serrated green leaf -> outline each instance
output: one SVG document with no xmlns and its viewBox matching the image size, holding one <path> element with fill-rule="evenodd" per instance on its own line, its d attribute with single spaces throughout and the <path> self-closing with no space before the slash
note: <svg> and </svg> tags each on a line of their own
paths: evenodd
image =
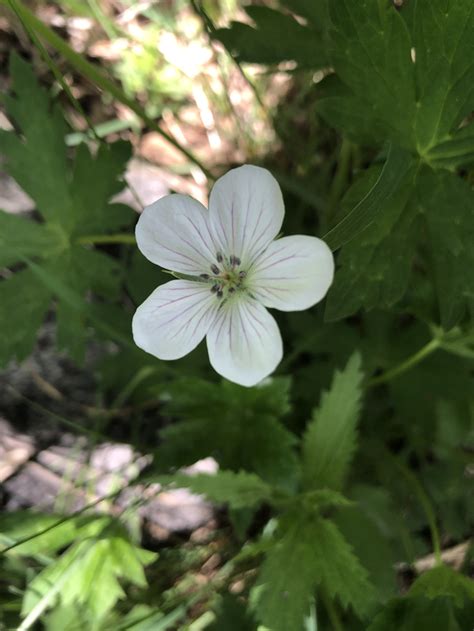
<svg viewBox="0 0 474 631">
<path fill-rule="evenodd" d="M 209 499 L 217 503 L 224 503 L 235 509 L 250 508 L 271 500 L 273 496 L 273 489 L 256 475 L 242 471 L 235 473 L 231 471 L 220 471 L 215 474 L 201 474 L 193 475 L 177 474 L 170 476 L 163 476 L 157 479 L 162 484 L 174 484 L 179 487 L 185 487 L 198 494 L 204 495 Z"/>
<path fill-rule="evenodd" d="M 381 613 L 371 623 L 367 631 L 412 631 L 420 631 L 426 629 L 432 631 L 470 631 L 459 626 L 451 606 L 449 599 L 442 599 L 430 600 L 423 598 L 406 599 L 392 600 Z"/>
<path fill-rule="evenodd" d="M 418 179 L 417 187 L 420 204 L 426 220 L 431 241 L 436 285 L 442 326 L 447 330 L 456 324 L 468 310 L 472 310 L 474 295 L 474 277 L 471 273 L 474 263 L 474 252 L 472 246 L 474 235 L 474 193 L 469 184 L 453 174 L 444 172 L 437 173 L 425 168 Z"/>
<path fill-rule="evenodd" d="M 357 504 L 338 510 L 335 522 L 354 550 L 354 552 L 361 563 L 368 572 L 369 577 L 376 589 L 378 600 L 383 601 L 396 595 L 397 589 L 395 564 L 400 560 L 397 556 L 395 547 L 380 522 L 380 517 L 366 512 L 361 504 Z"/>
<path fill-rule="evenodd" d="M 51 291 L 38 282 L 31 270 L 24 270 L 15 274 L 9 279 L 0 281 L 0 324 L 0 366 L 5 366 L 8 361 L 15 358 L 19 361 L 23 359 L 30 353 L 36 338 L 36 332 L 43 320 L 51 300 Z"/>
<path fill-rule="evenodd" d="M 312 419 L 309 423 L 303 438 L 303 484 L 306 489 L 328 487 L 338 490 L 342 488 L 356 444 L 356 427 L 360 411 L 362 388 L 363 373 L 361 369 L 361 356 L 354 353 L 343 372 L 336 372 L 330 390 L 322 394 L 320 406 L 314 411 Z"/>
<path fill-rule="evenodd" d="M 411 38 L 404 20 L 391 3 L 378 0 L 362 0 L 355 3 L 350 0 L 334 0 L 328 4 L 332 23 L 330 57 L 338 76 L 351 91 L 347 99 L 339 101 L 339 109 L 350 117 L 352 112 L 359 116 L 362 111 L 366 119 L 370 119 L 374 130 L 379 133 L 378 141 L 393 140 L 397 145 L 407 148 L 414 147 L 412 123 L 415 114 L 416 102 L 414 65 L 411 60 Z M 351 132 L 357 125 L 351 125 Z"/>
<path fill-rule="evenodd" d="M 18 261 L 23 257 L 48 257 L 52 256 L 62 248 L 62 240 L 59 231 L 55 231 L 50 225 L 43 225 L 20 216 L 7 213 L 0 210 L 0 268 L 10 266 Z"/>
<path fill-rule="evenodd" d="M 451 131 L 455 130 L 465 116 L 471 113 L 474 103 L 474 63 L 472 43 L 474 39 L 474 14 L 472 2 L 468 0 L 417 0 L 414 4 L 412 25 L 413 43 L 416 53 L 415 69 L 418 95 L 415 122 L 415 132 L 420 153 L 449 137 Z"/>
<path fill-rule="evenodd" d="M 340 126 L 354 137 L 367 141 L 367 136 L 376 141 L 391 140 L 403 147 L 410 148 L 426 158 L 432 147 L 451 139 L 462 119 L 472 111 L 474 100 L 474 63 L 472 57 L 472 43 L 474 35 L 474 19 L 471 0 L 416 0 L 399 11 L 389 2 L 378 0 L 365 0 L 355 3 L 348 0 L 335 0 L 329 4 L 333 28 L 330 32 L 332 61 L 338 76 L 351 92 L 341 96 L 335 82 L 326 93 L 327 102 L 321 104 L 321 111 L 330 123 Z"/>
<path fill-rule="evenodd" d="M 447 596 L 451 597 L 457 607 L 462 608 L 466 602 L 474 602 L 474 580 L 458 572 L 447 566 L 444 565 L 434 568 L 418 577 L 410 589 L 408 596 L 413 597 L 423 596 L 430 599 L 435 599 L 442 596 Z"/>
<path fill-rule="evenodd" d="M 225 28 L 214 31 L 213 36 L 224 44 L 237 57 L 240 62 L 246 62 L 266 64 L 276 64 L 283 61 L 296 61 L 300 67 L 319 68 L 327 64 L 327 60 L 322 43 L 321 33 L 314 29 L 313 25 L 303 26 L 292 16 L 264 6 L 248 6 L 245 10 L 254 22 L 255 27 L 239 22 L 232 22 L 230 28 Z"/>
<path fill-rule="evenodd" d="M 122 175 L 131 156 L 131 146 L 129 142 L 119 141 L 109 145 L 102 143 L 94 159 L 86 145 L 80 145 L 76 154 L 71 187 L 71 195 L 74 202 L 75 224 L 75 235 L 82 235 L 92 234 L 115 230 L 131 222 L 135 213 L 129 208 L 122 205 L 110 205 L 109 200 L 124 188 L 124 183 L 119 180 Z"/>
<path fill-rule="evenodd" d="M 309 610 L 310 600 L 318 586 L 322 586 L 331 598 L 337 597 L 344 607 L 352 606 L 359 615 L 364 615 L 373 603 L 374 593 L 364 570 L 337 528 L 331 521 L 309 515 L 289 515 L 283 532 L 267 555 L 259 574 L 256 610 L 261 622 L 274 631 L 285 631 L 303 628 L 303 621 Z"/>
<path fill-rule="evenodd" d="M 63 116 L 57 106 L 53 106 L 45 90 L 40 88 L 31 66 L 19 57 L 15 52 L 10 57 L 10 71 L 12 78 L 12 86 L 15 96 L 5 96 L 5 102 L 8 115 L 15 121 L 22 131 L 23 139 L 11 132 L 0 132 L 0 147 L 7 160 L 6 166 L 10 174 L 27 193 L 34 199 L 40 212 L 46 220 L 58 223 L 67 229 L 72 225 L 74 216 L 72 200 L 69 191 L 70 173 L 68 165 L 64 137 L 67 131 Z M 43 164 L 46 168 L 37 168 Z"/>
<path fill-rule="evenodd" d="M 97 621 L 108 613 L 117 601 L 125 595 L 119 580 L 127 580 L 142 587 L 145 583 L 143 569 L 137 570 L 138 565 L 151 563 L 157 556 L 147 551 L 146 556 L 123 536 L 105 530 L 100 537 L 90 537 L 76 542 L 57 559 L 36 576 L 29 584 L 23 600 L 22 615 L 24 616 L 32 612 L 39 603 L 51 593 L 52 586 L 60 584 L 61 588 L 48 603 L 48 608 L 59 600 L 63 606 L 71 606 L 75 604 L 84 604 L 91 612 Z"/>
<path fill-rule="evenodd" d="M 368 310 L 375 308 L 390 308 L 403 297 L 407 289 L 414 257 L 418 235 L 418 226 L 417 213 L 413 211 L 410 199 L 413 189 L 413 175 L 409 174 L 394 194 L 380 201 L 377 214 L 373 222 L 344 247 L 338 259 L 339 268 L 326 302 L 325 319 L 329 321 L 337 320 L 355 313 L 362 307 Z M 343 208 L 352 208 L 372 187 L 377 180 L 379 169 L 371 167 L 349 190 L 342 204 Z"/>
<path fill-rule="evenodd" d="M 7 554 L 26 556 L 57 551 L 69 544 L 75 540 L 89 536 L 94 536 L 101 532 L 110 522 L 110 517 L 93 517 L 82 515 L 63 520 L 62 516 L 53 514 L 46 514 L 28 510 L 24 510 L 0 515 L 0 540 L 5 537 L 5 544 L 10 545 L 19 541 L 25 540 L 25 542 L 15 547 Z"/>
<path fill-rule="evenodd" d="M 168 405 L 169 411 L 183 420 L 167 427 L 160 433 L 164 444 L 158 449 L 156 461 L 162 469 L 190 464 L 203 457 L 213 456 L 224 469 L 253 471 L 267 482 L 291 488 L 295 486 L 298 473 L 298 465 L 294 446 L 297 438 L 287 430 L 279 419 L 289 411 L 289 379 L 275 378 L 269 383 L 250 389 L 227 382 L 214 384 L 200 380 L 179 380 L 169 388 Z"/>
<path fill-rule="evenodd" d="M 25 326 L 28 330 L 21 341 L 17 333 L 6 338 L 0 351 L 0 362 L 4 363 L 14 355 L 23 358 L 30 351 L 34 341 L 33 325 L 38 327 L 46 307 L 38 296 L 58 297 L 57 317 L 59 346 L 68 350 L 72 357 L 79 360 L 84 353 L 87 322 L 92 319 L 84 297 L 92 291 L 106 298 L 117 299 L 121 278 L 121 264 L 102 253 L 80 244 L 79 239 L 92 231 L 100 234 L 130 221 L 134 213 L 121 204 L 109 204 L 110 198 L 124 186 L 119 178 L 130 155 L 130 144 L 123 142 L 100 146 L 94 158 L 84 145 L 77 150 L 75 169 L 69 162 L 65 141 L 66 128 L 61 112 L 53 106 L 46 90 L 40 87 L 30 66 L 13 53 L 11 57 L 12 87 L 13 94 L 6 97 L 7 112 L 17 125 L 17 131 L 0 133 L 0 143 L 6 158 L 6 169 L 33 198 L 46 223 L 42 225 L 32 221 L 0 214 L 1 245 L 0 266 L 21 262 L 27 263 L 37 278 L 25 303 L 31 304 L 32 315 Z M 21 276 L 15 285 L 2 284 L 5 311 L 11 313 L 17 310 L 17 300 L 13 292 L 17 283 L 20 291 L 26 293 L 29 288 L 22 281 L 32 276 Z M 34 259 L 42 259 L 39 266 Z"/>
<path fill-rule="evenodd" d="M 225 594 L 218 606 L 216 620 L 208 627 L 208 631 L 257 631 L 256 623 L 251 614 L 241 602 L 234 596 Z"/>
</svg>

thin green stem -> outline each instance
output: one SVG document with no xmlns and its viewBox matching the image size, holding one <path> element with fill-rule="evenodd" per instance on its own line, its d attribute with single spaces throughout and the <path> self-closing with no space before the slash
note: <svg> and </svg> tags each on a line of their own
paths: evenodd
<svg viewBox="0 0 474 631">
<path fill-rule="evenodd" d="M 77 238 L 76 243 L 83 245 L 96 244 L 136 244 L 136 240 L 133 234 L 125 233 L 127 234 L 97 235 L 88 235 Z"/>
<path fill-rule="evenodd" d="M 442 564 L 440 534 L 437 526 L 435 512 L 429 498 L 422 485 L 412 471 L 397 459 L 387 452 L 387 456 L 391 459 L 395 467 L 399 470 L 409 483 L 417 497 L 419 502 L 423 509 L 429 526 L 431 537 L 433 550 L 437 566 Z"/>
<path fill-rule="evenodd" d="M 119 85 L 109 78 L 96 66 L 89 62 L 81 55 L 77 53 L 59 36 L 39 19 L 19 0 L 0 0 L 0 4 L 6 5 L 13 9 L 27 29 L 32 30 L 47 43 L 58 51 L 81 75 L 104 91 L 109 93 L 118 101 L 125 105 L 137 115 L 145 124 L 163 137 L 186 157 L 191 162 L 200 168 L 207 178 L 213 181 L 214 179 L 211 173 L 193 153 L 180 145 L 172 136 L 168 134 L 159 126 L 157 122 L 150 118 L 145 111 L 134 99 L 127 96 Z"/>
<path fill-rule="evenodd" d="M 245 72 L 240 63 L 233 55 L 228 48 L 224 46 L 226 52 L 253 93 L 264 115 L 268 118 L 268 111 L 255 84 L 251 81 Z M 217 30 L 211 18 L 202 5 L 202 2 L 198 4 L 197 0 L 191 0 L 191 4 L 194 10 L 201 18 L 211 38 L 215 34 Z"/>
<path fill-rule="evenodd" d="M 97 498 L 72 514 L 59 519 L 45 528 L 28 536 L 18 540 L 14 543 L 0 550 L 0 556 L 5 554 L 16 548 L 37 538 L 79 516 L 104 501 L 117 497 L 123 491 L 123 487 L 113 492 Z"/>
<path fill-rule="evenodd" d="M 434 338 L 415 353 L 396 366 L 380 375 L 369 380 L 367 385 L 370 387 L 376 386 L 390 381 L 409 370 L 422 361 L 427 357 L 440 348 L 442 344 L 442 340 L 438 338 Z"/>
</svg>

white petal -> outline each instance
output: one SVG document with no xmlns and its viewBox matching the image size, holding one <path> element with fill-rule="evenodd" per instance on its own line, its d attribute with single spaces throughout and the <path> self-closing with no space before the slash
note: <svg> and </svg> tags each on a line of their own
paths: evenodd
<svg viewBox="0 0 474 631">
<path fill-rule="evenodd" d="M 230 171 L 218 180 L 211 191 L 209 209 L 212 230 L 215 240 L 221 247 L 223 254 L 234 255 L 240 258 L 244 266 L 249 264 L 279 233 L 284 218 L 284 204 L 280 188 L 274 177 L 265 169 L 254 166 L 246 165 Z"/>
<path fill-rule="evenodd" d="M 136 228 L 136 237 L 138 246 L 142 253 L 152 262 L 168 269 L 179 272 L 196 275 L 210 272 L 210 265 L 215 261 L 216 249 L 213 244 L 209 229 L 209 214 L 206 208 L 197 201 L 188 196 L 173 194 L 165 197 L 146 207 L 140 216 Z"/>
<path fill-rule="evenodd" d="M 214 317 L 219 303 L 217 297 L 211 293 L 208 285 L 193 281 L 176 280 L 164 284 L 157 288 L 135 312 L 132 323 L 134 342 L 142 349 L 160 359 L 171 360 L 180 358 L 192 351 L 205 336 Z"/>
<path fill-rule="evenodd" d="M 228 303 L 223 304 L 209 330 L 207 341 L 210 363 L 217 372 L 229 380 L 244 386 L 253 386 L 274 371 L 282 357 L 283 351 L 282 339 L 277 325 L 274 319 L 264 307 L 256 301 L 249 298 L 235 299 Z"/>
<path fill-rule="evenodd" d="M 285 311 L 296 311 L 308 308 L 320 301 L 326 294 L 333 280 L 334 272 L 334 260 L 332 252 L 325 242 L 318 238 L 309 236 L 296 235 L 279 239 L 270 244 L 266 251 L 257 259 L 247 281 L 255 297 L 262 302 L 265 306 Z"/>
</svg>

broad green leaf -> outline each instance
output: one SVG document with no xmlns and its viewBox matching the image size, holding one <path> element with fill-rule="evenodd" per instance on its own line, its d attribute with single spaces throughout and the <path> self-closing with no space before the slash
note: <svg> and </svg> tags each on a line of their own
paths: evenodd
<svg viewBox="0 0 474 631">
<path fill-rule="evenodd" d="M 453 174 L 444 172 L 436 173 L 426 168 L 420 175 L 417 185 L 419 202 L 427 223 L 431 244 L 435 278 L 442 326 L 446 331 L 460 320 L 467 310 L 472 311 L 474 295 L 474 277 L 471 271 L 474 266 L 474 251 L 472 247 L 474 236 L 474 192 L 469 184 Z"/>
<path fill-rule="evenodd" d="M 399 558 L 396 554 L 395 547 L 388 537 L 377 515 L 373 516 L 365 511 L 360 502 L 352 506 L 343 507 L 338 511 L 335 522 L 352 547 L 357 557 L 368 573 L 369 577 L 376 590 L 378 601 L 384 601 L 397 593 L 396 573 L 395 566 Z"/>
<path fill-rule="evenodd" d="M 264 6 L 248 6 L 245 10 L 255 24 L 255 27 L 239 22 L 232 22 L 230 28 L 219 29 L 213 32 L 213 36 L 224 44 L 237 58 L 241 62 L 246 62 L 266 64 L 276 64 L 283 61 L 296 61 L 300 67 L 318 68 L 327 64 L 327 59 L 322 42 L 321 33 L 310 24 L 306 26 L 301 25 L 294 17 Z"/>
<path fill-rule="evenodd" d="M 440 143 L 430 149 L 426 157 L 427 161 L 434 167 L 444 167 L 450 169 L 457 168 L 463 166 L 471 166 L 474 161 L 474 124 L 470 125 L 459 130 L 452 134 L 450 139 Z"/>
<path fill-rule="evenodd" d="M 272 548 L 268 553 L 260 571 L 256 596 L 257 601 L 256 606 L 257 614 L 262 623 L 273 631 L 285 631 L 303 628 L 303 620 L 309 612 L 310 600 L 318 586 L 322 586 L 331 598 L 337 597 L 344 607 L 352 606 L 358 615 L 364 615 L 373 604 L 374 593 L 364 570 L 333 522 L 307 514 L 292 514 L 287 517 L 283 532 L 276 540 Z"/>
<path fill-rule="evenodd" d="M 257 631 L 257 626 L 252 616 L 243 603 L 239 601 L 236 597 L 226 593 L 223 597 L 217 609 L 217 615 L 216 619 L 211 625 L 207 627 L 208 631 Z"/>
<path fill-rule="evenodd" d="M 84 353 L 87 322 L 91 319 L 84 297 L 92 292 L 106 298 L 117 299 L 121 280 L 121 264 L 88 245 L 79 245 L 80 237 L 113 229 L 130 221 L 134 213 L 121 204 L 109 204 L 110 198 L 124 186 L 119 179 L 130 156 L 130 144 L 122 142 L 101 146 L 94 158 L 85 146 L 78 147 L 74 169 L 66 152 L 65 138 L 66 128 L 61 112 L 52 104 L 48 94 L 38 83 L 30 66 L 13 53 L 11 57 L 12 89 L 14 96 L 6 96 L 7 112 L 17 126 L 17 132 L 1 132 L 0 143 L 6 158 L 6 169 L 33 198 L 46 223 L 40 223 L 0 213 L 0 266 L 27 263 L 36 277 L 29 288 L 25 280 L 33 278 L 25 274 L 15 281 L 16 275 L 1 284 L 6 312 L 13 313 L 17 308 L 17 293 L 29 294 L 26 303 L 31 305 L 32 314 L 25 325 L 27 332 L 19 341 L 19 334 L 8 336 L 0 350 L 0 361 L 4 363 L 13 357 L 23 358 L 31 349 L 35 338 L 33 328 L 38 327 L 46 307 L 46 298 L 58 298 L 57 313 L 59 346 L 67 349 L 73 358 L 80 360 Z M 38 266 L 35 259 L 41 259 L 42 265 Z"/>
<path fill-rule="evenodd" d="M 76 542 L 55 561 L 48 566 L 29 583 L 23 602 L 22 615 L 27 615 L 50 593 L 54 585 L 60 584 L 61 588 L 48 605 L 52 605 L 59 600 L 62 606 L 71 606 L 75 604 L 83 604 L 90 610 L 95 619 L 100 619 L 108 613 L 119 599 L 126 596 L 118 580 L 126 580 L 143 587 L 146 583 L 142 566 L 154 561 L 157 555 L 136 547 L 121 534 L 106 530 L 98 537 L 90 537 Z"/>
<path fill-rule="evenodd" d="M 403 148 L 414 148 L 413 121 L 416 109 L 416 96 L 414 64 L 411 60 L 411 40 L 409 31 L 402 17 L 395 9 L 391 3 L 378 0 L 362 0 L 355 2 L 348 0 L 333 0 L 328 4 L 332 26 L 330 30 L 330 58 L 338 76 L 351 92 L 346 96 L 339 96 L 338 91 L 332 96 L 326 95 L 332 100 L 321 110 L 323 114 L 335 109 L 350 116 L 352 111 L 358 117 L 362 112 L 365 118 L 370 120 L 379 142 L 390 140 Z M 334 117 L 330 116 L 330 122 L 334 122 Z"/>
<path fill-rule="evenodd" d="M 447 140 L 466 116 L 472 112 L 474 104 L 474 61 L 472 43 L 474 39 L 474 14 L 471 0 L 416 0 L 413 4 L 412 34 L 416 57 L 415 70 L 418 96 L 415 122 L 415 127 L 418 149 L 421 154 L 441 141 Z"/>
<path fill-rule="evenodd" d="M 70 263 L 66 260 L 66 266 L 61 274 L 55 274 L 55 268 L 51 268 L 47 265 L 41 266 L 28 259 L 26 261 L 36 280 L 41 282 L 52 293 L 60 298 L 61 304 L 66 310 L 70 309 L 70 314 L 77 318 L 79 322 L 85 323 L 85 315 L 99 329 L 106 333 L 110 338 L 115 340 L 126 346 L 134 347 L 131 338 L 125 336 L 119 327 L 115 327 L 113 323 L 109 323 L 101 318 L 101 310 L 94 309 L 94 306 L 85 301 L 81 295 L 74 288 L 67 284 L 67 278 L 63 277 L 68 270 L 67 265 Z M 76 335 L 79 335 L 82 331 L 76 330 Z"/>
<path fill-rule="evenodd" d="M 346 0 L 335 0 L 329 3 L 332 27 L 330 31 L 331 49 L 330 56 L 339 80 L 346 88 L 345 93 L 338 81 L 331 81 L 329 86 L 323 86 L 323 100 L 319 110 L 330 123 L 343 128 L 351 136 L 363 141 L 370 139 L 377 142 L 388 140 L 416 152 L 427 160 L 431 161 L 430 152 L 436 145 L 450 141 L 463 119 L 472 111 L 474 103 L 474 63 L 472 55 L 472 43 L 474 35 L 474 19 L 471 0 L 414 0 L 397 12 L 392 3 L 381 0 L 362 0 L 356 3 Z"/>
<path fill-rule="evenodd" d="M 395 204 L 400 194 L 399 190 L 403 183 L 409 182 L 414 170 L 415 165 L 409 154 L 391 144 L 385 164 L 379 176 L 373 185 L 340 222 L 323 237 L 333 251 L 351 241 L 371 225 L 377 218 L 386 204 Z"/>
<path fill-rule="evenodd" d="M 421 575 L 414 583 L 410 589 L 409 593 L 409 597 L 423 596 L 432 599 L 444 596 L 448 596 L 452 598 L 457 607 L 462 608 L 466 602 L 474 602 L 474 580 L 444 565 L 441 565 Z"/>
<path fill-rule="evenodd" d="M 160 433 L 164 443 L 158 448 L 156 461 L 162 469 L 190 464 L 203 457 L 212 456 L 217 460 L 222 468 L 237 471 L 241 469 L 257 473 L 266 482 L 291 488 L 295 486 L 298 466 L 294 446 L 296 442 L 294 435 L 285 428 L 280 419 L 289 409 L 289 380 L 276 378 L 269 383 L 250 389 L 227 382 L 214 384 L 200 380 L 179 380 L 169 388 L 168 407 L 169 411 L 183 420 L 167 427 Z"/>
<path fill-rule="evenodd" d="M 17 124 L 22 132 L 23 138 L 11 132 L 0 132 L 0 149 L 6 158 L 6 166 L 10 174 L 27 193 L 32 197 L 41 213 L 46 220 L 59 223 L 67 229 L 72 225 L 74 214 L 72 201 L 69 191 L 70 174 L 64 140 L 67 129 L 62 114 L 56 105 L 52 104 L 46 91 L 40 87 L 31 66 L 13 52 L 10 57 L 10 68 L 15 96 L 5 96 L 6 112 Z"/>
<path fill-rule="evenodd" d="M 19 256 L 30 257 L 48 257 L 53 256 L 62 249 L 63 244 L 60 232 L 53 229 L 49 224 L 44 225 L 17 215 L 7 213 L 0 210 L 0 268 L 6 267 L 15 263 L 19 260 Z"/>
<path fill-rule="evenodd" d="M 0 540 L 4 539 L 3 543 L 8 546 L 19 541 L 25 540 L 25 542 L 13 548 L 9 554 L 26 556 L 57 551 L 79 538 L 98 535 L 110 522 L 110 517 L 93 517 L 82 515 L 64 520 L 60 515 L 40 513 L 28 510 L 6 513 L 0 516 Z"/>
<path fill-rule="evenodd" d="M 188 488 L 195 493 L 204 495 L 209 499 L 217 503 L 225 503 L 234 509 L 250 508 L 265 502 L 270 502 L 273 496 L 273 489 L 256 475 L 242 471 L 235 473 L 231 471 L 220 471 L 215 474 L 202 474 L 192 475 L 178 474 L 157 478 L 161 484 L 174 484 L 178 487 Z"/>
<path fill-rule="evenodd" d="M 0 329 L 2 333 L 0 337 L 0 366 L 5 366 L 10 360 L 15 358 L 19 361 L 23 360 L 30 352 L 36 338 L 36 333 L 44 318 L 51 301 L 51 292 L 37 280 L 33 272 L 28 269 L 15 273 L 10 279 L 0 281 Z"/>
<path fill-rule="evenodd" d="M 322 394 L 320 406 L 314 411 L 312 419 L 309 423 L 303 438 L 303 482 L 305 488 L 318 488 L 329 487 L 337 490 L 342 488 L 356 445 L 356 428 L 359 416 L 361 404 L 363 374 L 361 368 L 361 358 L 359 354 L 354 354 L 349 361 L 344 371 L 335 373 L 330 390 Z"/>
<path fill-rule="evenodd" d="M 423 598 L 407 598 L 391 601 L 369 626 L 367 631 L 419 631 L 423 630 L 438 631 L 469 631 L 468 629 L 460 627 L 458 623 L 449 599 L 441 598 L 434 600 Z"/>
<path fill-rule="evenodd" d="M 379 200 L 376 217 L 367 227 L 344 247 L 338 259 L 339 268 L 327 299 L 325 315 L 325 319 L 329 321 L 337 320 L 355 313 L 362 307 L 368 310 L 375 308 L 390 308 L 403 297 L 407 289 L 417 243 L 419 222 L 410 199 L 413 189 L 413 175 L 409 174 L 391 196 Z M 351 188 L 343 201 L 343 207 L 352 208 L 358 199 L 364 198 L 367 190 L 371 190 L 378 174 L 378 168 L 370 168 Z"/>
<path fill-rule="evenodd" d="M 131 222 L 133 218 L 133 211 L 128 207 L 118 204 L 109 204 L 110 199 L 124 187 L 124 183 L 119 180 L 123 173 L 127 163 L 131 156 L 131 146 L 129 142 L 120 141 L 109 145 L 102 143 L 94 159 L 87 146 L 83 144 L 78 147 L 74 166 L 71 193 L 74 202 L 75 230 L 75 235 L 95 234 L 115 230 Z"/>
</svg>

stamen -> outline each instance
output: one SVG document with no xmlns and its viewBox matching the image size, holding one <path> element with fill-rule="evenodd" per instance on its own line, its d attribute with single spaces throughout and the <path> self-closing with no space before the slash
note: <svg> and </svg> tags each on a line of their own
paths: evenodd
<svg viewBox="0 0 474 631">
<path fill-rule="evenodd" d="M 222 289 L 219 289 L 217 292 L 217 296 L 218 298 L 222 298 L 223 297 L 223 293 Z"/>
<path fill-rule="evenodd" d="M 231 294 L 235 293 L 236 289 L 235 287 L 231 287 L 228 289 L 228 293 Z"/>
<path fill-rule="evenodd" d="M 246 277 L 247 273 L 246 271 L 240 271 L 239 274 L 239 278 L 243 279 L 244 278 Z"/>
<path fill-rule="evenodd" d="M 211 288 L 211 292 L 213 293 L 217 293 L 220 289 L 220 286 L 218 284 L 214 284 Z"/>
<path fill-rule="evenodd" d="M 200 274 L 200 278 L 202 278 L 206 280 L 207 280 L 211 277 L 207 274 L 203 273 L 204 274 Z"/>
<path fill-rule="evenodd" d="M 223 261 L 223 255 L 221 253 L 217 253 L 216 258 L 219 264 L 220 263 Z"/>
<path fill-rule="evenodd" d="M 239 266 L 241 263 L 241 262 L 240 258 L 239 258 L 235 256 L 233 256 L 233 261 L 235 266 Z"/>
<path fill-rule="evenodd" d="M 211 267 L 211 271 L 216 275 L 217 275 L 221 272 L 220 271 L 216 264 L 212 264 Z"/>
</svg>

